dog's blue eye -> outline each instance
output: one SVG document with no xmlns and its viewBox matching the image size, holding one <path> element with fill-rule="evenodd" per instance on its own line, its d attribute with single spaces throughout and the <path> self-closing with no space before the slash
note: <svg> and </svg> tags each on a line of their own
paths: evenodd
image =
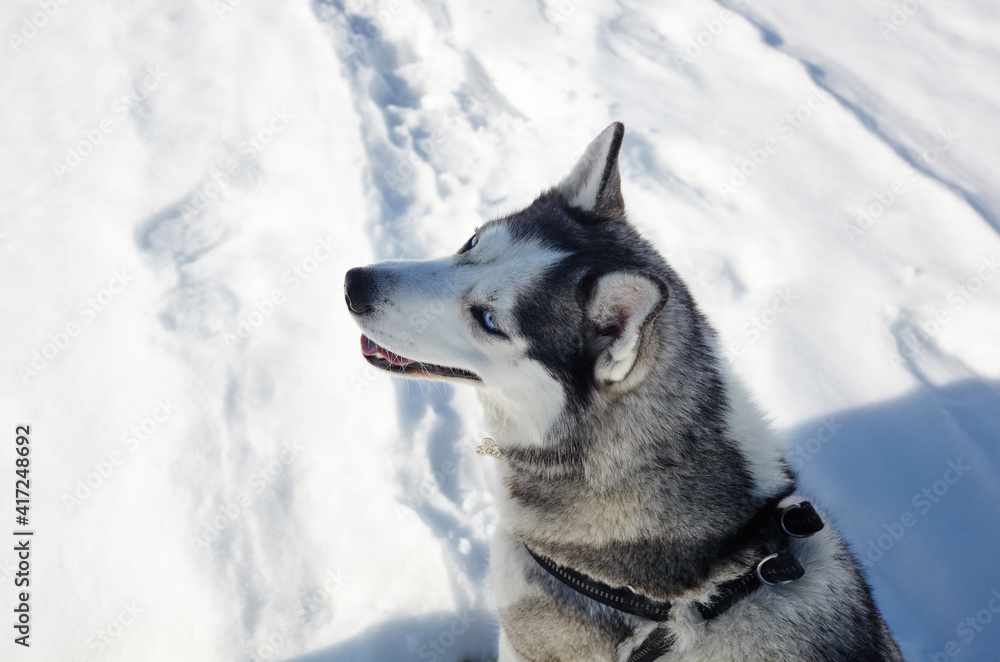
<svg viewBox="0 0 1000 662">
<path fill-rule="evenodd" d="M 479 235 L 475 234 L 459 249 L 458 253 L 461 254 L 466 252 L 470 250 L 477 245 L 478 241 L 478 236 Z"/>
<path fill-rule="evenodd" d="M 472 313 L 481 326 L 489 333 L 505 337 L 507 336 L 500 329 L 494 314 L 491 311 L 479 308 L 473 308 Z"/>
</svg>

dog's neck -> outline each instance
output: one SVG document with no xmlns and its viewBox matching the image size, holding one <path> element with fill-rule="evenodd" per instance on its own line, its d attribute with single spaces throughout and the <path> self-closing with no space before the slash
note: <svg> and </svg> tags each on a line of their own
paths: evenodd
<svg viewBox="0 0 1000 662">
<path fill-rule="evenodd" d="M 795 483 L 783 460 L 780 444 L 739 380 L 716 359 L 715 339 L 706 327 L 691 330 L 683 344 L 666 332 L 672 321 L 665 320 L 655 354 L 644 359 L 657 368 L 648 370 L 641 384 L 619 397 L 594 403 L 592 415 L 550 428 L 543 444 L 529 446 L 500 443 L 504 458 L 499 471 L 499 502 L 503 523 L 513 535 L 547 556 L 613 585 L 640 586 L 652 595 L 670 597 L 705 582 L 726 543 L 768 498 L 790 492 Z M 703 368 L 694 374 L 671 370 L 671 366 L 695 364 Z"/>
</svg>

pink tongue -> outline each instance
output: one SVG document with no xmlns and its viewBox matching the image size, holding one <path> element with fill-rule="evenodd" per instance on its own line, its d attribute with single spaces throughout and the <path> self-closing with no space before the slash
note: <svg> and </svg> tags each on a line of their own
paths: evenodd
<svg viewBox="0 0 1000 662">
<path fill-rule="evenodd" d="M 391 363 L 398 366 L 404 366 L 413 363 L 413 361 L 404 357 L 398 355 L 387 350 L 379 345 L 363 334 L 361 336 L 361 348 L 364 355 L 369 356 L 380 354 L 384 357 Z"/>
<path fill-rule="evenodd" d="M 370 339 L 366 335 L 362 334 L 361 337 L 361 348 L 364 355 L 368 356 L 376 354 L 379 346 Z"/>
</svg>

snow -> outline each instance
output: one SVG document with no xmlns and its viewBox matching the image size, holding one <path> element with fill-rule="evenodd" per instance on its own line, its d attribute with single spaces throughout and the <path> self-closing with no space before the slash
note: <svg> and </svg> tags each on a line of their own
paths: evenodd
<svg viewBox="0 0 1000 662">
<path fill-rule="evenodd" d="M 2 659 L 117 660 L 465 660 L 494 656 L 496 629 L 487 570 L 488 539 L 495 524 L 491 459 L 472 453 L 486 431 L 472 390 L 392 379 L 366 366 L 340 292 L 346 269 L 388 257 L 426 257 L 456 250 L 481 220 L 514 210 L 566 174 L 589 141 L 614 119 L 627 125 L 620 166 L 630 217 L 683 275 L 729 347 L 730 359 L 784 432 L 805 492 L 833 512 L 866 566 L 878 600 L 909 661 L 1000 660 L 1000 566 L 996 564 L 1000 409 L 1000 237 L 1000 127 L 995 120 L 1000 102 L 1000 11 L 985 1 L 793 4 L 770 0 L 671 3 L 558 0 L 474 3 L 445 0 L 78 3 L 51 0 L 0 5 L 7 41 L 0 59 L 0 258 L 4 291 L 1 391 L 4 430 L 1 511 L 13 519 L 14 427 L 31 424 L 32 632 L 30 654 L 6 636 Z M 16 554 L 0 545 L 1 605 L 12 615 Z"/>
</svg>

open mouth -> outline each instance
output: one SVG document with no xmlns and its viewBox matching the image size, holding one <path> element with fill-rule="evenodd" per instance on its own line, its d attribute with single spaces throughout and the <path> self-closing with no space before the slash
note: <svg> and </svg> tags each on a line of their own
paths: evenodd
<svg viewBox="0 0 1000 662">
<path fill-rule="evenodd" d="M 434 377 L 451 378 L 481 381 L 479 377 L 471 372 L 461 369 L 414 361 L 390 351 L 382 347 L 362 333 L 361 338 L 361 350 L 367 361 L 377 367 L 394 373 L 420 377 Z"/>
</svg>

